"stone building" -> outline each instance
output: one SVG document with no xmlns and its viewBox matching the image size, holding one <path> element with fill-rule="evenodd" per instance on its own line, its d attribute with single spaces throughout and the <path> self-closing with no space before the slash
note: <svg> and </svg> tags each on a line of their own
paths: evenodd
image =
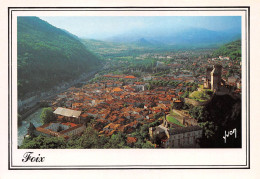
<svg viewBox="0 0 260 179">
<path fill-rule="evenodd" d="M 84 131 L 86 128 L 87 127 L 83 124 L 76 124 L 68 122 L 64 123 L 56 122 L 58 123 L 51 123 L 45 124 L 41 126 L 36 128 L 34 133 L 36 136 L 41 135 L 43 135 L 49 137 L 55 136 L 56 137 L 63 137 L 67 139 L 68 138 L 72 136 L 79 135 L 81 135 Z"/>
<path fill-rule="evenodd" d="M 208 67 L 206 70 L 206 78 L 204 84 L 204 88 L 209 89 L 211 88 L 211 82 L 210 84 L 211 78 L 211 71 L 214 69 L 212 67 Z"/>
<path fill-rule="evenodd" d="M 200 147 L 199 142 L 199 140 L 202 136 L 202 128 L 196 125 L 196 126 L 181 127 L 169 128 L 169 125 L 165 119 L 162 124 L 158 126 L 149 128 L 149 133 L 152 140 L 161 147 L 164 148 L 198 148 Z"/>
<path fill-rule="evenodd" d="M 210 89 L 215 92 L 220 90 L 221 86 L 221 84 L 223 81 L 221 76 L 222 74 L 222 66 L 218 64 L 214 65 L 213 64 L 213 68 L 207 68 L 206 71 L 206 78 L 204 82 L 204 88 L 206 89 Z"/>
<path fill-rule="evenodd" d="M 199 142 L 199 140 L 202 136 L 202 128 L 201 128 L 198 126 L 188 126 L 190 127 L 175 128 L 171 129 L 168 131 L 169 135 L 169 138 L 163 142 L 163 147 L 168 148 L 198 148 L 200 147 Z"/>
<path fill-rule="evenodd" d="M 221 80 L 222 66 L 220 65 L 215 65 L 214 64 L 213 69 L 211 72 L 211 90 L 214 91 L 219 91 L 221 84 Z"/>
</svg>

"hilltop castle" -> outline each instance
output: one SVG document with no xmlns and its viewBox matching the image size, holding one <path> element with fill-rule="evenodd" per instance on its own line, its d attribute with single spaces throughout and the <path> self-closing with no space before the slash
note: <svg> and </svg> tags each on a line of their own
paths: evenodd
<svg viewBox="0 0 260 179">
<path fill-rule="evenodd" d="M 209 89 L 210 89 L 214 92 L 221 91 L 222 86 L 226 86 L 225 85 L 224 79 L 223 81 L 221 77 L 222 71 L 222 66 L 218 64 L 214 65 L 213 64 L 213 68 L 209 67 L 208 69 L 207 67 L 206 74 L 206 78 L 204 84 L 204 88 Z"/>
</svg>

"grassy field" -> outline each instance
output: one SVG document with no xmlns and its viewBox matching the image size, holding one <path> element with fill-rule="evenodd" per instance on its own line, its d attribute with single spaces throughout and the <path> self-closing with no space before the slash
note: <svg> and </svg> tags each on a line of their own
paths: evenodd
<svg viewBox="0 0 260 179">
<path fill-rule="evenodd" d="M 168 115 L 167 118 L 168 121 L 183 127 L 186 127 L 178 121 L 175 117 L 171 116 Z"/>
<path fill-rule="evenodd" d="M 174 116 L 172 117 L 180 116 L 172 110 L 171 109 L 169 117 L 170 116 Z"/>
<path fill-rule="evenodd" d="M 212 95 L 212 91 L 207 89 L 203 89 L 202 91 L 196 91 L 192 92 L 189 96 L 190 98 L 200 102 L 204 102 L 209 100 L 210 99 Z"/>
</svg>

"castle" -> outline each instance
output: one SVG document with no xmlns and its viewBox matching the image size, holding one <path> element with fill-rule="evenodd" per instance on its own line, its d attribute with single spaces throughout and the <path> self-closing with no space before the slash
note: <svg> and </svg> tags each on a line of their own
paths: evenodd
<svg viewBox="0 0 260 179">
<path fill-rule="evenodd" d="M 208 69 L 207 67 L 206 74 L 206 78 L 204 82 L 204 88 L 206 89 L 210 89 L 214 92 L 221 91 L 221 87 L 224 86 L 225 86 L 225 84 L 224 79 L 223 81 L 221 77 L 222 71 L 222 66 L 218 64 L 214 65 L 213 64 L 213 68 L 209 67 Z"/>
</svg>

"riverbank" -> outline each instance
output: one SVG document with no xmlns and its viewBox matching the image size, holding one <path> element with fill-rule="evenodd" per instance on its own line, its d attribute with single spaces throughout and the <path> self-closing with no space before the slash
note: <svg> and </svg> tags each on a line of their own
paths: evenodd
<svg viewBox="0 0 260 179">
<path fill-rule="evenodd" d="M 18 145 L 19 147 L 22 143 L 24 139 L 24 137 L 27 133 L 28 128 L 30 123 L 31 123 L 36 127 L 38 127 L 42 125 L 42 124 L 40 116 L 43 108 L 39 108 L 36 110 L 25 118 L 26 119 L 22 120 L 20 126 L 18 128 Z"/>
<path fill-rule="evenodd" d="M 29 115 L 33 113 L 37 110 L 42 107 L 48 107 L 46 106 L 42 106 L 41 103 L 42 100 L 50 100 L 56 96 L 56 95 L 65 91 L 71 87 L 81 83 L 83 84 L 92 79 L 98 71 L 94 71 L 85 75 L 79 79 L 74 81 L 70 84 L 67 86 L 63 88 L 44 95 L 41 95 L 35 98 L 34 100 L 27 104 L 24 104 L 24 106 L 18 106 L 19 115 L 18 122 L 18 126 L 20 126 L 23 120 L 27 118 Z M 82 83 L 83 81 L 84 83 Z"/>
</svg>

